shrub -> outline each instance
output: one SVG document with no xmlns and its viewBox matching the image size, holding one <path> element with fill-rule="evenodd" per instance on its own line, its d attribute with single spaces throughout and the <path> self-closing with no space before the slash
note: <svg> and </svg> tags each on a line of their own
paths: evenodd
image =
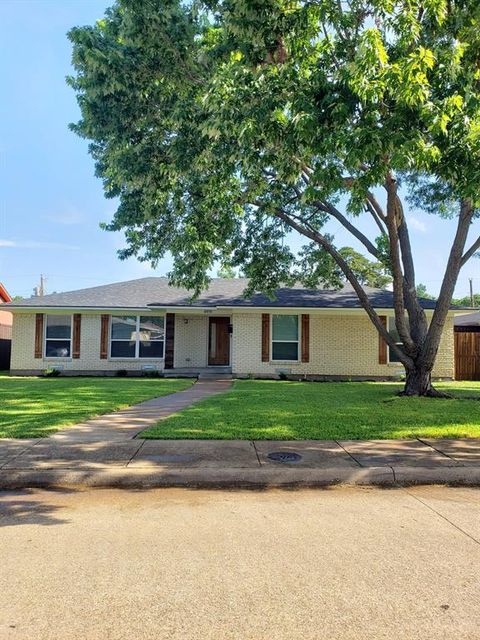
<svg viewBox="0 0 480 640">
<path fill-rule="evenodd" d="M 61 375 L 61 371 L 59 369 L 51 368 L 46 368 L 43 373 L 44 377 L 57 377 Z"/>
<path fill-rule="evenodd" d="M 115 375 L 118 377 L 127 377 L 128 373 L 129 372 L 125 369 L 120 369 L 116 371 Z"/>
</svg>

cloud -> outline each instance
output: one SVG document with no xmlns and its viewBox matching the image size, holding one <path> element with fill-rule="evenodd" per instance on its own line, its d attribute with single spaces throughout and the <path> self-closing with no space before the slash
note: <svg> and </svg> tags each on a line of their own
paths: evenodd
<svg viewBox="0 0 480 640">
<path fill-rule="evenodd" d="M 77 246 L 60 243 L 43 242 L 33 241 L 17 241 L 2 239 L 0 239 L 0 247 L 5 247 L 23 249 L 48 249 L 71 250 L 75 251 L 80 248 Z"/>
<path fill-rule="evenodd" d="M 427 231 L 427 226 L 425 223 L 414 216 L 409 216 L 408 221 L 412 229 L 419 232 L 424 233 Z"/>
</svg>

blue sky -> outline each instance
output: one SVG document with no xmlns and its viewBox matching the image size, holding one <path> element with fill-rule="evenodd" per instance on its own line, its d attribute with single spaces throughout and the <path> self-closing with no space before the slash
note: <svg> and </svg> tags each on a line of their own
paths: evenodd
<svg viewBox="0 0 480 640">
<path fill-rule="evenodd" d="M 171 264 L 165 259 L 156 271 L 135 260 L 119 262 L 115 251 L 123 245 L 122 235 L 99 230 L 99 222 L 110 220 L 116 204 L 104 198 L 100 181 L 95 178 L 93 163 L 87 152 L 87 143 L 69 131 L 68 123 L 80 119 L 73 91 L 65 84 L 65 76 L 71 73 L 70 61 L 71 53 L 66 33 L 72 26 L 95 23 L 110 3 L 99 0 L 0 0 L 0 79 L 0 278 L 13 295 L 29 296 L 42 273 L 47 277 L 47 291 L 64 291 L 150 275 L 165 275 Z M 454 224 L 411 210 L 409 217 L 419 282 L 425 283 L 429 291 L 436 293 L 439 288 Z M 457 289 L 457 295 L 467 295 L 469 277 L 474 278 L 475 291 L 480 291 L 480 260 L 472 260 L 461 273 Z M 336 225 L 331 225 L 339 245 L 358 246 Z"/>
</svg>

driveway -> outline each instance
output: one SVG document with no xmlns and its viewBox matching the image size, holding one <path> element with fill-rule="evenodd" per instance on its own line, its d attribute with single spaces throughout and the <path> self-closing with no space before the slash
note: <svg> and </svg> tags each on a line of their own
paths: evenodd
<svg viewBox="0 0 480 640">
<path fill-rule="evenodd" d="M 0 492 L 0 638 L 30 640 L 154 639 L 159 640 L 350 640 L 394 638 L 432 640 L 452 638 L 478 640 L 480 624 L 480 490 L 424 487 L 406 490 L 356 489 L 251 492 L 197 491 L 170 489 L 139 492 L 113 490 Z"/>
</svg>

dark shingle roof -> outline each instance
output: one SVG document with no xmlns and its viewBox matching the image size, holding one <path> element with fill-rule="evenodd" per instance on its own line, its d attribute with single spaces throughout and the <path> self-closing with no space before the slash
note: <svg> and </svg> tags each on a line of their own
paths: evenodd
<svg viewBox="0 0 480 640">
<path fill-rule="evenodd" d="M 140 279 L 89 288 L 70 292 L 54 294 L 22 300 L 10 306 L 17 308 L 35 307 L 40 308 L 71 307 L 76 308 L 124 308 L 174 307 L 267 307 L 344 308 L 353 309 L 362 308 L 350 284 L 339 290 L 316 290 L 306 289 L 299 285 L 289 288 L 281 288 L 277 291 L 275 300 L 271 300 L 266 296 L 259 293 L 248 299 L 243 298 L 243 292 L 248 283 L 247 279 L 212 279 L 209 288 L 195 300 L 191 301 L 191 293 L 184 289 L 169 286 L 167 278 L 150 277 Z M 393 295 L 390 291 L 365 287 L 368 296 L 374 307 L 382 309 L 393 308 Z M 435 309 L 435 301 L 422 299 L 422 306 L 426 309 Z"/>
</svg>

